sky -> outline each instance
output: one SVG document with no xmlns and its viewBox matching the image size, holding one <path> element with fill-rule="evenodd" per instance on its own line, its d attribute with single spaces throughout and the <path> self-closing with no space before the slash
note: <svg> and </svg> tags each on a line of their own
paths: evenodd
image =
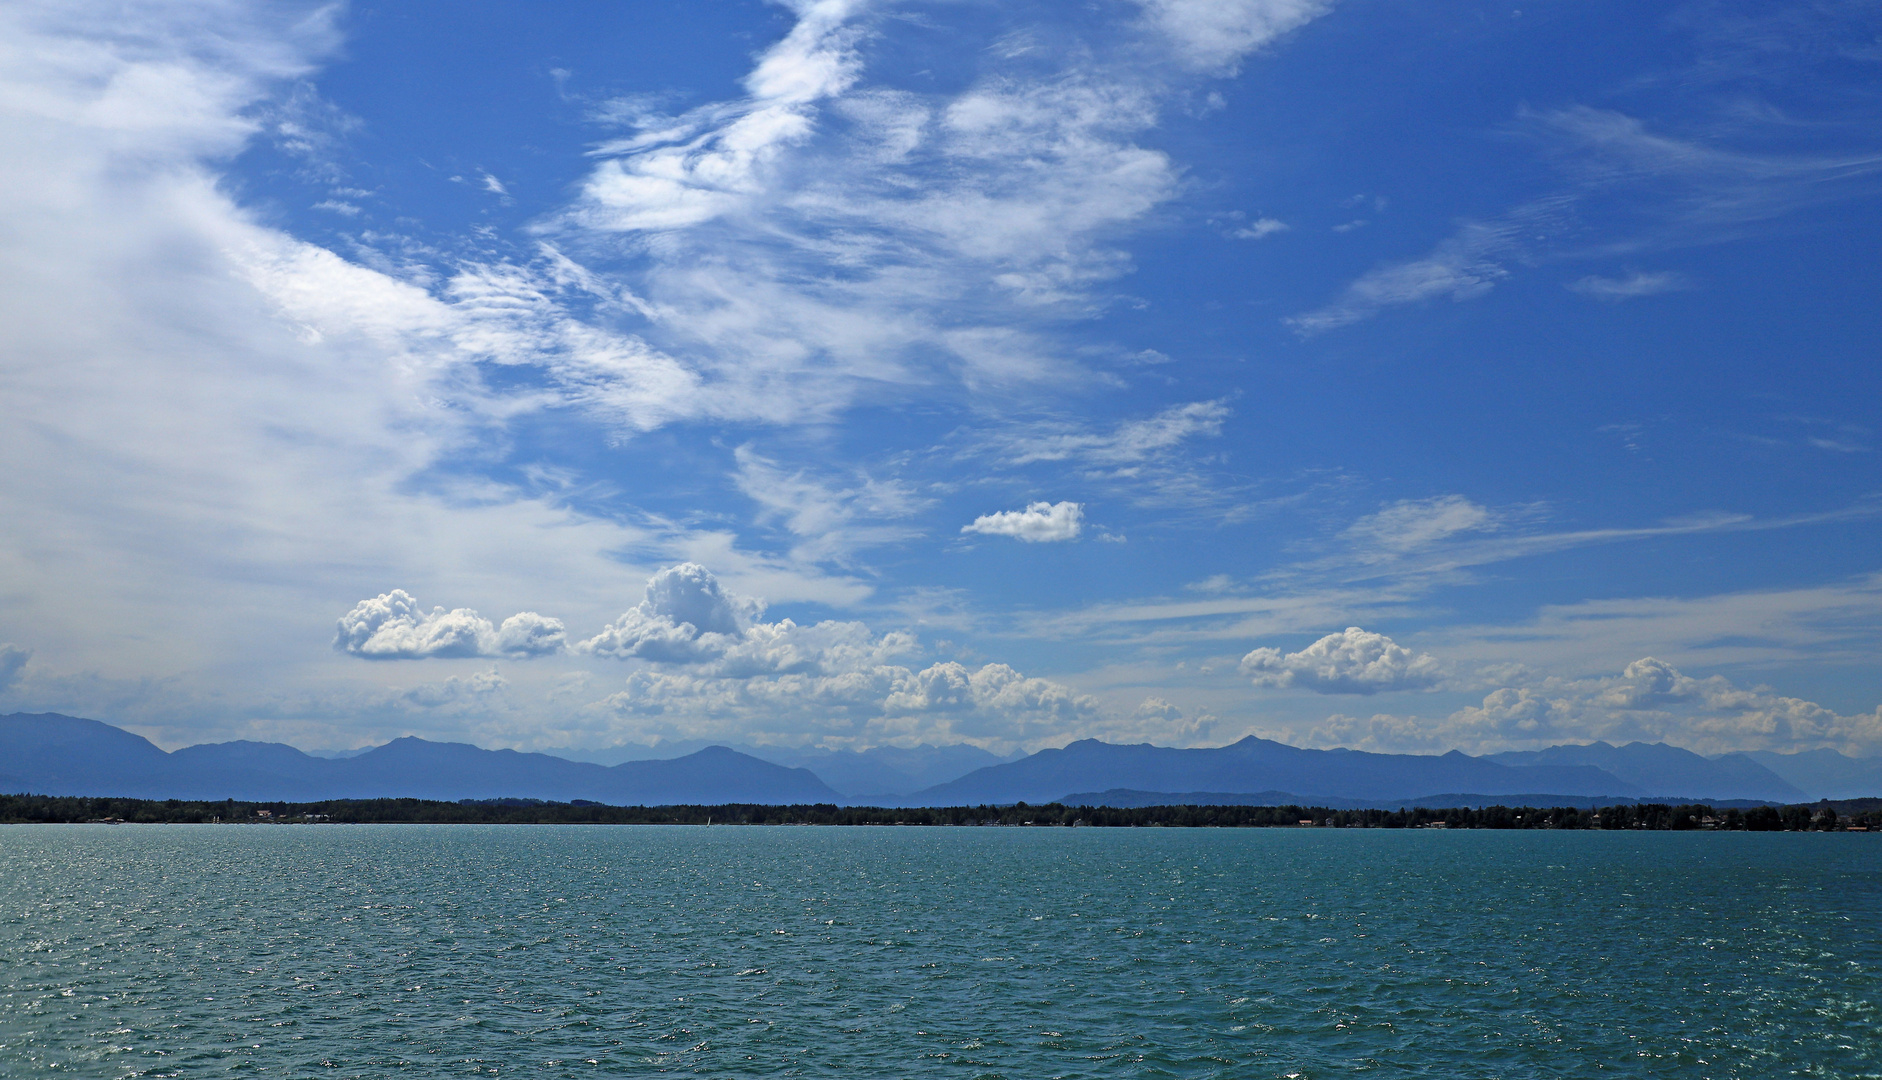
<svg viewBox="0 0 1882 1080">
<path fill-rule="evenodd" d="M 1868 2 L 1222 0 L 443 3 L 14 0 L 0 26 L 0 712 L 56 711 L 119 723 L 166 746 L 249 738 L 338 751 L 404 735 L 604 758 L 688 740 L 839 748 L 968 742 L 1006 754 L 1085 739 L 1217 746 L 1253 734 L 1303 745 L 1438 754 L 1642 739 L 1698 749 L 1882 753 L 1882 259 L 1882 12 Z"/>
</svg>

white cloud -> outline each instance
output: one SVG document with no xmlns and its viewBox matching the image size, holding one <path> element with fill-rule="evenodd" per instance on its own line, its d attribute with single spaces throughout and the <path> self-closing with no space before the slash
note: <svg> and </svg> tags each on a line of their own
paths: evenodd
<svg viewBox="0 0 1882 1080">
<path fill-rule="evenodd" d="M 562 399 L 532 387 L 505 398 L 481 384 L 478 364 L 559 357 L 586 401 L 644 427 L 697 408 L 686 372 L 643 347 L 592 332 L 507 278 L 481 293 L 470 287 L 503 269 L 467 271 L 440 296 L 269 229 L 231 200 L 219 166 L 270 129 L 273 103 L 298 93 L 319 57 L 336 43 L 328 8 L 143 2 L 11 5 L 0 12 L 0 176 L 9 196 L 0 209 L 0 320 L 8 329 L 8 363 L 0 364 L 0 398 L 34 424 L 0 424 L 0 454 L 11 466 L 0 479 L 0 577 L 12 584 L 0 634 L 31 625 L 39 662 L 56 671 L 109 671 L 116 680 L 179 679 L 206 689 L 239 661 L 245 682 L 287 695 L 300 678 L 324 682 L 341 659 L 323 651 L 334 614 L 389 579 L 418 594 L 466 588 L 517 611 L 522 596 L 600 621 L 592 600 L 646 574 L 608 553 L 675 548 L 696 538 L 630 513 L 603 520 L 549 498 L 470 476 L 509 416 Z M 132 626 L 152 617 L 171 628 L 165 635 L 99 634 L 99 625 Z M 540 630 L 514 626 L 495 648 L 527 651 Z M 137 701 L 104 699 L 114 716 L 132 715 Z M 542 273 L 553 287 L 560 265 L 544 255 Z"/>
<path fill-rule="evenodd" d="M 448 611 L 438 606 L 426 612 L 410 594 L 398 589 L 361 602 L 340 619 L 332 647 L 341 652 L 369 659 L 461 658 L 491 656 L 530 657 L 560 652 L 566 640 L 562 622 L 529 611 L 508 617 L 499 628 L 473 610 L 461 608 Z"/>
<path fill-rule="evenodd" d="M 1198 4 L 1175 0 L 1147 5 L 1144 20 L 1110 39 L 1058 52 L 1037 43 L 983 53 L 984 72 L 958 92 L 922 94 L 870 80 L 875 13 L 860 3 L 798 4 L 798 23 L 784 40 L 761 54 L 740 98 L 667 117 L 643 97 L 608 112 L 638 130 L 596 148 L 599 161 L 569 208 L 539 223 L 566 250 L 610 266 L 626 237 L 638 259 L 621 270 L 639 298 L 648 347 L 675 359 L 699 380 L 700 412 L 784 423 L 826 420 L 862 396 L 932 392 L 936 385 L 1004 395 L 1081 377 L 1052 338 L 1062 320 L 1094 315 L 1111 302 L 1101 287 L 1132 269 L 1118 241 L 1179 191 L 1179 171 L 1167 154 L 1137 144 L 1167 103 L 1182 98 L 1197 72 L 1225 72 L 1239 58 L 1322 11 L 1323 5 L 1282 0 Z"/>
<path fill-rule="evenodd" d="M 634 137 L 605 144 L 596 153 L 609 156 L 586 180 L 582 199 L 569 218 L 587 228 L 624 232 L 664 231 L 699 225 L 736 210 L 764 194 L 771 170 L 788 147 L 805 141 L 815 129 L 815 104 L 848 88 L 858 75 L 859 59 L 852 48 L 858 31 L 844 23 L 859 5 L 841 0 L 825 0 L 800 7 L 799 20 L 784 40 L 766 52 L 745 82 L 749 97 L 737 104 L 709 106 Z"/>
<path fill-rule="evenodd" d="M 1066 474 L 1060 469 L 1040 469 L 1036 466 L 1068 461 L 1077 468 L 1076 477 L 1115 500 L 1161 511 L 1157 519 L 1164 527 L 1191 515 L 1233 519 L 1253 511 L 1247 477 L 1226 471 L 1226 455 L 1200 443 L 1220 436 L 1232 410 L 1223 399 L 1171 405 L 1147 417 L 1103 422 L 1075 421 L 1056 416 L 1009 420 L 986 429 L 960 431 L 953 438 L 963 445 L 956 456 L 986 469 L 1003 472 L 1031 468 L 1062 483 Z"/>
<path fill-rule="evenodd" d="M 565 627 L 560 620 L 543 616 L 533 612 L 523 612 L 507 617 L 498 628 L 493 654 L 514 657 L 522 657 L 547 655 L 561 651 L 566 643 Z"/>
<path fill-rule="evenodd" d="M 1397 502 L 1356 522 L 1341 534 L 1346 550 L 1283 568 L 1270 575 L 1272 581 L 1341 578 L 1351 582 L 1395 575 L 1405 595 L 1429 587 L 1429 583 L 1471 568 L 1571 549 L 1660 537 L 1783 530 L 1842 521 L 1866 520 L 1882 514 L 1882 503 L 1860 502 L 1832 511 L 1781 518 L 1757 518 L 1740 513 L 1712 512 L 1687 515 L 1647 526 L 1548 531 L 1537 527 L 1549 509 L 1542 503 L 1485 508 L 1460 495 Z"/>
<path fill-rule="evenodd" d="M 960 532 L 1012 537 L 1028 543 L 1069 541 L 1079 537 L 1083 524 L 1083 509 L 1080 503 L 1066 501 L 1053 504 L 1041 501 L 1029 504 L 1024 510 L 1003 511 L 981 516 L 962 528 Z"/>
<path fill-rule="evenodd" d="M 647 580 L 643 600 L 594 637 L 576 644 L 577 651 L 615 658 L 635 657 L 665 663 L 691 663 L 720 658 L 732 644 L 741 639 L 763 611 L 763 602 L 726 593 L 715 576 L 701 564 L 688 562 L 661 570 Z"/>
<path fill-rule="evenodd" d="M 1255 686 L 1276 688 L 1299 687 L 1323 694 L 1373 694 L 1384 691 L 1435 689 L 1446 679 L 1443 667 L 1435 657 L 1402 647 L 1386 636 L 1351 626 L 1342 632 L 1326 635 L 1302 651 L 1285 654 L 1274 648 L 1257 648 L 1241 658 L 1241 671 L 1252 676 Z"/>
<path fill-rule="evenodd" d="M 1263 217 L 1231 231 L 1230 236 L 1237 239 L 1258 240 L 1282 232 L 1288 231 L 1291 227 L 1278 219 Z"/>
<path fill-rule="evenodd" d="M 1469 224 L 1424 258 L 1376 268 L 1352 282 L 1339 299 L 1324 307 L 1284 320 L 1301 335 L 1308 336 L 1362 321 L 1386 307 L 1446 298 L 1459 302 L 1483 295 L 1509 273 L 1501 263 L 1517 236 L 1529 224 L 1512 221 L 1485 224 Z"/>
<path fill-rule="evenodd" d="M 1650 656 L 1629 663 L 1619 675 L 1581 679 L 1545 678 L 1530 684 L 1495 688 L 1477 704 L 1442 717 L 1423 718 L 1382 714 L 1366 719 L 1338 715 L 1313 726 L 1313 742 L 1386 750 L 1458 749 L 1478 753 L 1598 740 L 1665 742 L 1708 754 L 1763 749 L 1790 751 L 1826 747 L 1863 757 L 1882 751 L 1882 709 L 1846 716 L 1812 701 L 1779 694 L 1764 686 L 1744 688 L 1719 675 L 1697 680 Z"/>
<path fill-rule="evenodd" d="M 1524 110 L 1519 117 L 1526 127 L 1555 151 L 1567 174 L 1567 186 L 1489 220 L 1469 222 L 1423 257 L 1381 266 L 1358 277 L 1332 303 L 1284 321 L 1306 337 L 1370 318 L 1389 307 L 1446 298 L 1459 301 L 1481 297 L 1511 273 L 1510 264 L 1533 264 L 1590 253 L 1569 248 L 1564 238 L 1585 235 L 1575 215 L 1592 196 L 1624 192 L 1642 208 L 1648 224 L 1631 236 L 1607 240 L 1593 251 L 1666 249 L 1716 243 L 1731 230 L 1789 214 L 1807 206 L 1865 195 L 1875 174 L 1882 171 L 1882 155 L 1765 155 L 1741 152 L 1657 132 L 1638 119 L 1614 111 L 1578 106 L 1541 113 Z M 1681 275 L 1636 273 L 1620 280 L 1587 276 L 1569 287 L 1611 302 L 1691 286 Z"/>
<path fill-rule="evenodd" d="M 437 465 L 469 458 L 503 422 L 527 410 L 571 403 L 633 431 L 700 416 L 784 422 L 828 415 L 849 393 L 830 385 L 851 376 L 881 388 L 921 381 L 857 348 L 824 380 L 814 334 L 747 359 L 735 325 L 680 312 L 698 352 L 683 361 L 637 337 L 596 324 L 668 312 L 547 247 L 529 265 L 465 264 L 431 291 L 262 227 L 229 201 L 202 156 L 234 154 L 254 130 L 240 116 L 270 92 L 267 71 L 244 83 L 166 52 L 175 24 L 230 12 L 177 6 L 134 56 L 114 56 L 47 119 L 6 112 L 9 162 L 20 168 L 8 190 L 4 307 L 11 341 L 45 362 L 5 370 L 7 400 L 39 421 L 0 427 L 8 462 L 0 577 L 47 584 L 12 608 L 69 660 L 94 655 L 126 676 L 42 679 L 34 692 L 122 720 L 157 717 L 190 742 L 215 729 L 202 676 L 180 684 L 171 673 L 236 657 L 258 660 L 257 678 L 282 679 L 278 698 L 217 706 L 291 726 L 242 734 L 280 737 L 294 725 L 381 724 L 400 734 L 404 709 L 457 718 L 443 730 L 462 738 L 464 718 L 491 714 L 487 733 L 542 738 L 542 722 L 494 672 L 391 691 L 297 692 L 294 678 L 328 679 L 296 658 L 318 650 L 334 606 L 368 591 L 357 583 L 394 577 L 419 594 L 444 586 L 499 598 L 547 589 L 561 610 L 590 608 L 635 572 L 607 553 L 681 547 L 736 559 L 743 583 L 765 578 L 799 598 L 857 600 L 864 590 L 737 553 L 733 536 L 599 521 L 492 483 L 438 476 Z M 749 625 L 712 660 L 671 676 L 761 703 L 756 714 L 693 713 L 715 723 L 768 725 L 772 701 L 809 702 L 787 717 L 803 731 L 821 721 L 817 701 L 868 701 L 882 733 L 889 695 L 903 687 L 898 730 L 947 731 L 918 720 L 922 670 L 891 663 L 913 640 L 841 622 L 801 627 L 787 621 Z M 351 623 L 351 649 L 377 656 L 471 656 L 544 651 L 561 640 L 551 620 L 517 616 L 497 626 L 470 610 L 421 609 L 410 593 L 384 593 Z M 1015 716 L 1034 733 L 1087 706 L 1063 687 L 986 666 L 969 672 L 974 707 L 934 711 L 990 739 Z M 247 24 L 229 18 L 203 41 L 245 63 L 282 60 L 287 75 L 307 70 L 307 52 L 275 49 L 274 29 L 237 41 Z M 152 647 L 96 634 L 139 604 L 190 623 Z M 548 387 L 499 396 L 476 377 L 481 364 L 532 365 L 547 375 Z M 815 328 L 874 334 L 881 308 L 851 314 L 841 294 L 824 310 L 795 313 Z M 1028 342 L 980 335 L 977 364 L 989 380 Z M 837 502 L 859 515 L 890 504 L 897 491 L 836 485 Z M 83 45 L 0 33 L 0 45 L 43 59 Z M 808 535 L 820 510 L 809 497 L 776 513 Z M 650 595 L 651 621 L 708 634 Z M 1130 216 L 1091 215 L 1074 249 Z M 163 106 L 138 115 L 139 87 L 175 90 Z M 1123 146 L 1112 160 L 1147 163 L 1154 182 L 1162 157 Z M 733 300 L 770 319 L 764 296 L 732 285 Z M 1076 256 L 1063 266 L 1117 272 L 1116 258 Z M 604 317 L 592 324 L 569 314 L 576 302 L 596 304 Z M 86 113 L 98 94 L 122 93 L 112 108 Z"/>
<path fill-rule="evenodd" d="M 1140 647 L 1221 647 L 1219 643 L 1310 632 L 1330 625 L 1425 616 L 1418 606 L 1440 584 L 1457 584 L 1468 570 L 1546 553 L 1663 537 L 1790 529 L 1874 518 L 1882 507 L 1863 502 L 1830 513 L 1766 519 L 1717 514 L 1645 527 L 1536 531 L 1521 527 L 1540 512 L 1534 505 L 1485 508 L 1495 531 L 1466 527 L 1483 521 L 1467 499 L 1413 500 L 1407 536 L 1425 545 L 1390 548 L 1377 542 L 1374 527 L 1399 515 L 1363 517 L 1354 536 L 1332 535 L 1321 546 L 1347 547 L 1249 580 L 1238 590 L 1226 576 L 1184 587 L 1185 595 L 1141 598 L 1023 616 L 1017 626 L 1029 637 Z M 1648 651 L 1678 648 L 1677 660 L 1698 664 L 1841 664 L 1862 662 L 1882 641 L 1872 629 L 1882 617 L 1882 579 L 1869 575 L 1818 587 L 1691 598 L 1633 597 L 1544 606 L 1532 622 L 1428 628 L 1424 637 L 1454 660 L 1493 663 L 1518 661 L 1549 670 L 1592 671 Z"/>
<path fill-rule="evenodd" d="M 1325 12 L 1332 5 L 1324 0 L 1138 0 L 1149 22 L 1165 35 L 1185 65 L 1195 70 L 1216 73 L 1232 73 L 1244 56 Z"/>
<path fill-rule="evenodd" d="M 1225 403 L 1218 400 L 1187 403 L 1169 407 L 1149 418 L 1121 421 L 1107 431 L 1092 431 L 1070 426 L 1042 423 L 1016 435 L 991 442 L 985 451 L 1011 466 L 1068 459 L 1095 465 L 1116 466 L 1140 463 L 1168 452 L 1195 438 L 1217 436 L 1231 411 Z"/>
<path fill-rule="evenodd" d="M 1674 272 L 1637 272 L 1618 279 L 1592 275 L 1581 278 L 1565 286 L 1571 290 L 1598 300 L 1613 302 L 1694 288 L 1691 280 L 1685 276 Z"/>
<path fill-rule="evenodd" d="M 1180 708 L 1159 697 L 1146 697 L 1135 709 L 1133 715 L 1138 718 L 1149 720 L 1171 720 L 1181 718 L 1182 712 Z"/>
<path fill-rule="evenodd" d="M 1343 536 L 1373 558 L 1423 549 L 1462 533 L 1495 531 L 1499 526 L 1497 514 L 1461 495 L 1447 495 L 1418 500 L 1401 500 L 1386 506 L 1376 513 L 1360 519 L 1346 529 Z"/>
<path fill-rule="evenodd" d="M 713 575 L 704 567 L 694 563 L 685 563 L 660 571 L 648 580 L 641 609 L 650 615 L 678 625 L 695 627 L 695 632 L 738 636 L 762 611 L 762 602 L 728 595 Z"/>
<path fill-rule="evenodd" d="M 919 670 L 895 664 L 862 664 L 842 670 L 733 677 L 662 671 L 637 672 L 629 677 L 625 689 L 596 704 L 596 711 L 636 720 L 642 735 L 695 737 L 733 725 L 746 737 L 797 740 L 809 738 L 866 745 L 888 742 L 973 743 L 1001 750 L 1085 732 L 1102 721 L 1097 702 L 1053 681 L 1028 677 L 1001 663 L 972 668 L 947 660 Z"/>
<path fill-rule="evenodd" d="M 859 472 L 846 482 L 824 479 L 805 469 L 787 470 L 746 445 L 735 450 L 737 469 L 734 478 L 740 490 L 761 506 L 760 523 L 779 522 L 798 539 L 791 552 L 794 558 L 809 562 L 829 560 L 847 561 L 850 555 L 861 548 L 902 541 L 921 535 L 918 529 L 890 522 L 911 516 L 931 503 L 900 481 L 876 479 Z"/>
<path fill-rule="evenodd" d="M 914 649 L 914 639 L 901 631 L 876 636 L 860 623 L 830 620 L 802 626 L 787 618 L 771 624 L 760 621 L 765 602 L 727 592 L 707 567 L 691 562 L 661 570 L 649 579 L 643 600 L 593 637 L 574 646 L 578 652 L 624 660 L 635 659 L 662 665 L 699 667 L 703 678 L 740 678 L 776 673 L 823 675 L 856 671 L 887 662 Z"/>
<path fill-rule="evenodd" d="M 833 739 L 867 746 L 893 740 L 968 741 L 1005 748 L 1085 730 L 1102 720 L 1096 702 L 1050 680 L 1026 677 L 1005 664 L 992 663 L 973 668 L 948 660 L 920 668 L 902 662 L 918 650 L 914 637 L 904 632 L 875 633 L 862 623 L 831 620 L 809 625 L 759 621 L 762 603 L 727 594 L 703 567 L 687 564 L 654 575 L 645 601 L 577 650 L 653 665 L 630 674 L 623 689 L 590 706 L 588 713 L 634 723 L 639 737 L 695 738 L 736 729 L 741 737 L 790 741 Z"/>
<path fill-rule="evenodd" d="M 490 671 L 476 673 L 467 678 L 452 675 L 441 683 L 424 684 L 406 689 L 399 694 L 399 703 L 424 710 L 436 710 L 467 704 L 482 708 L 489 707 L 488 699 L 507 690 L 510 683 L 493 667 Z"/>
</svg>

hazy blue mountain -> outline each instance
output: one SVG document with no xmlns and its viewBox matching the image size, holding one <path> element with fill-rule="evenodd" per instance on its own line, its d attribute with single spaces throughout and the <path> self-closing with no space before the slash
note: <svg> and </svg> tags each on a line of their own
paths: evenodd
<svg viewBox="0 0 1882 1080">
<path fill-rule="evenodd" d="M 786 768 L 716 745 L 674 759 L 629 761 L 612 767 L 511 750 L 486 750 L 471 745 L 402 738 L 351 759 L 332 763 L 346 783 L 335 797 L 374 797 L 392 795 L 439 799 L 516 797 L 563 801 L 577 798 L 612 804 L 717 803 L 826 803 L 839 801 L 839 796 L 807 770 Z"/>
<path fill-rule="evenodd" d="M 376 747 L 370 745 L 366 745 L 350 749 L 334 750 L 321 750 L 305 751 L 311 756 L 318 758 L 332 760 L 340 760 L 359 756 L 370 751 Z"/>
<path fill-rule="evenodd" d="M 304 800 L 333 797 L 339 775 L 334 761 L 318 758 L 285 744 L 240 741 L 187 747 L 170 753 L 162 774 L 166 779 L 165 797 L 189 799 Z"/>
<path fill-rule="evenodd" d="M 662 740 L 652 744 L 626 743 L 599 749 L 573 749 L 562 752 L 570 760 L 612 766 L 631 761 L 675 759 L 715 745 L 726 745 L 703 740 Z M 732 746 L 741 752 L 751 753 L 750 747 Z"/>
<path fill-rule="evenodd" d="M 910 748 L 884 746 L 861 751 L 740 746 L 742 752 L 779 764 L 806 768 L 847 798 L 864 801 L 880 801 L 905 795 L 961 777 L 979 768 L 1011 760 L 974 746 L 962 744 L 938 747 L 926 744 Z"/>
<path fill-rule="evenodd" d="M 1305 750 L 1252 736 L 1224 748 L 1176 749 L 1141 744 L 1123 745 L 1084 740 L 1014 762 L 982 768 L 959 779 L 914 793 L 912 804 L 938 805 L 1053 801 L 1069 792 L 1105 791 L 1114 788 L 1167 792 L 1206 791 L 1229 792 L 1289 791 L 1321 804 L 1330 799 L 1394 800 L 1435 792 L 1474 792 L 1489 795 L 1543 791 L 1572 796 L 1640 796 L 1647 792 L 1591 766 L 1511 766 L 1454 752 L 1440 756 L 1396 755 L 1344 750 Z"/>
<path fill-rule="evenodd" d="M 574 798 L 613 802 L 603 795 L 611 770 L 603 766 L 568 761 L 548 755 L 504 750 L 486 750 L 469 744 L 433 742 L 413 737 L 400 738 L 352 759 L 327 763 L 340 780 L 333 797 L 365 798 L 394 795 L 430 799 L 493 798 L 514 797 L 564 801 Z"/>
<path fill-rule="evenodd" d="M 793 768 L 807 768 L 838 793 L 853 801 L 880 802 L 963 776 L 977 768 L 1016 759 L 1024 754 L 1001 757 L 971 745 L 899 747 L 877 747 L 862 751 L 731 744 L 731 748 L 758 759 Z M 572 753 L 573 759 L 611 765 L 630 761 L 675 758 L 712 745 L 695 739 L 647 744 L 623 744 L 601 750 Z"/>
<path fill-rule="evenodd" d="M 733 802 L 787 804 L 842 802 L 841 797 L 808 769 L 783 767 L 722 746 L 713 746 L 673 760 L 626 762 L 612 769 L 621 785 L 616 791 L 635 793 L 633 799 L 619 798 L 598 801 L 655 805 L 663 803 L 729 803 Z"/>
<path fill-rule="evenodd" d="M 144 738 L 102 722 L 53 714 L 12 714 L 0 718 L 0 761 L 6 774 L 36 793 L 59 795 L 100 793 L 145 798 L 163 798 L 169 755 Z"/>
<path fill-rule="evenodd" d="M 1251 793 L 1199 792 L 1161 792 L 1116 788 L 1101 792 L 1068 794 L 1053 801 L 1069 806 L 1132 808 L 1159 806 L 1264 806 L 1311 805 L 1333 809 L 1364 809 L 1361 801 L 1337 799 L 1310 800 L 1286 791 L 1268 791 Z"/>
<path fill-rule="evenodd" d="M 50 714 L 0 716 L 0 789 L 41 793 L 296 801 L 367 797 L 585 799 L 612 804 L 881 802 L 893 805 L 939 805 L 1141 798 L 1124 806 L 1183 801 L 1301 803 L 1333 807 L 1505 801 L 1568 803 L 1623 801 L 1632 798 L 1800 801 L 1804 792 L 1749 754 L 1711 759 L 1660 744 L 1566 746 L 1494 757 L 1399 755 L 1299 748 L 1251 737 L 1225 748 L 1183 749 L 1084 741 L 1007 762 L 973 747 L 880 748 L 862 752 L 761 750 L 759 754 L 713 745 L 674 758 L 631 760 L 610 766 L 540 754 L 402 738 L 347 758 L 320 758 L 282 744 L 243 741 L 193 746 L 169 754 L 137 735 L 97 721 Z M 1874 794 L 1875 765 L 1823 751 L 1805 755 L 1769 755 L 1812 784 L 1848 783 L 1853 794 Z M 805 764 L 813 764 L 837 779 L 832 785 Z"/>
<path fill-rule="evenodd" d="M 56 795 L 105 795 L 156 798 L 307 800 L 334 798 L 407 797 L 445 799 L 518 797 L 562 801 L 578 798 L 616 804 L 837 802 L 840 796 L 806 769 L 785 767 L 722 747 L 709 747 L 675 759 L 628 762 L 611 767 L 537 754 L 403 738 L 343 760 L 318 758 L 282 744 L 239 742 L 193 746 L 168 754 L 141 737 L 100 722 L 52 714 L 0 716 L 0 757 L 10 790 Z"/>
<path fill-rule="evenodd" d="M 1882 759 L 1849 757 L 1828 748 L 1791 754 L 1757 751 L 1724 755 L 1714 760 L 1723 761 L 1733 758 L 1743 758 L 1767 769 L 1804 792 L 1807 799 L 1840 799 L 1882 796 Z"/>
<path fill-rule="evenodd" d="M 1638 801 L 1634 797 L 1614 796 L 1567 795 L 1556 793 L 1436 793 L 1389 800 L 1345 799 L 1328 797 L 1310 798 L 1283 791 L 1251 793 L 1193 792 L 1176 793 L 1116 789 L 1099 793 L 1075 793 L 1053 800 L 1069 806 L 1132 808 L 1155 806 L 1280 806 L 1293 805 L 1340 810 L 1374 809 L 1395 810 L 1419 807 L 1428 809 L 1475 808 L 1496 805 L 1546 808 L 1568 806 L 1597 808 Z M 1763 800 L 1716 800 L 1714 807 L 1765 805 Z"/>
<path fill-rule="evenodd" d="M 1536 751 L 1510 752 L 1488 755 L 1489 760 L 1512 766 L 1590 766 L 1599 768 L 1649 794 L 1702 799 L 1765 799 L 1785 802 L 1803 800 L 1805 792 L 1754 760 L 1737 755 L 1713 760 L 1684 749 L 1660 743 L 1633 742 L 1619 747 L 1600 741 L 1584 745 L 1560 745 Z"/>
</svg>

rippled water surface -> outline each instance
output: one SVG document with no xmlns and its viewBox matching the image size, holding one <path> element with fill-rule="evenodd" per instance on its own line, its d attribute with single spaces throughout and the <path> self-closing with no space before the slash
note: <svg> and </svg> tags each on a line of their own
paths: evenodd
<svg viewBox="0 0 1882 1080">
<path fill-rule="evenodd" d="M 1528 833 L 1401 831 L 392 826 L 0 826 L 0 1076 L 645 1075 L 892 1077 L 1586 1077 L 1882 1076 L 1882 837 L 1844 835 Z"/>
</svg>

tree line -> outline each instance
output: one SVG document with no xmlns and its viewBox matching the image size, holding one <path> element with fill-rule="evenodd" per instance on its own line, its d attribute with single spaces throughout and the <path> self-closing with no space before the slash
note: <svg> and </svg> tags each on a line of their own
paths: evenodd
<svg viewBox="0 0 1882 1080">
<path fill-rule="evenodd" d="M 290 802 L 155 800 L 97 797 L 0 795 L 0 824 L 112 822 L 133 823 L 369 823 L 769 825 L 1121 827 L 1252 827 L 1787 831 L 1882 830 L 1882 798 L 1720 810 L 1704 804 L 1628 804 L 1600 807 L 1518 807 L 1375 809 L 1353 810 L 1306 806 L 1211 806 L 1185 805 L 1120 808 L 1052 804 L 894 809 L 826 804 L 776 805 L 746 804 L 654 806 L 615 806 L 579 800 L 566 803 L 526 799 L 463 800 L 373 799 Z"/>
</svg>

